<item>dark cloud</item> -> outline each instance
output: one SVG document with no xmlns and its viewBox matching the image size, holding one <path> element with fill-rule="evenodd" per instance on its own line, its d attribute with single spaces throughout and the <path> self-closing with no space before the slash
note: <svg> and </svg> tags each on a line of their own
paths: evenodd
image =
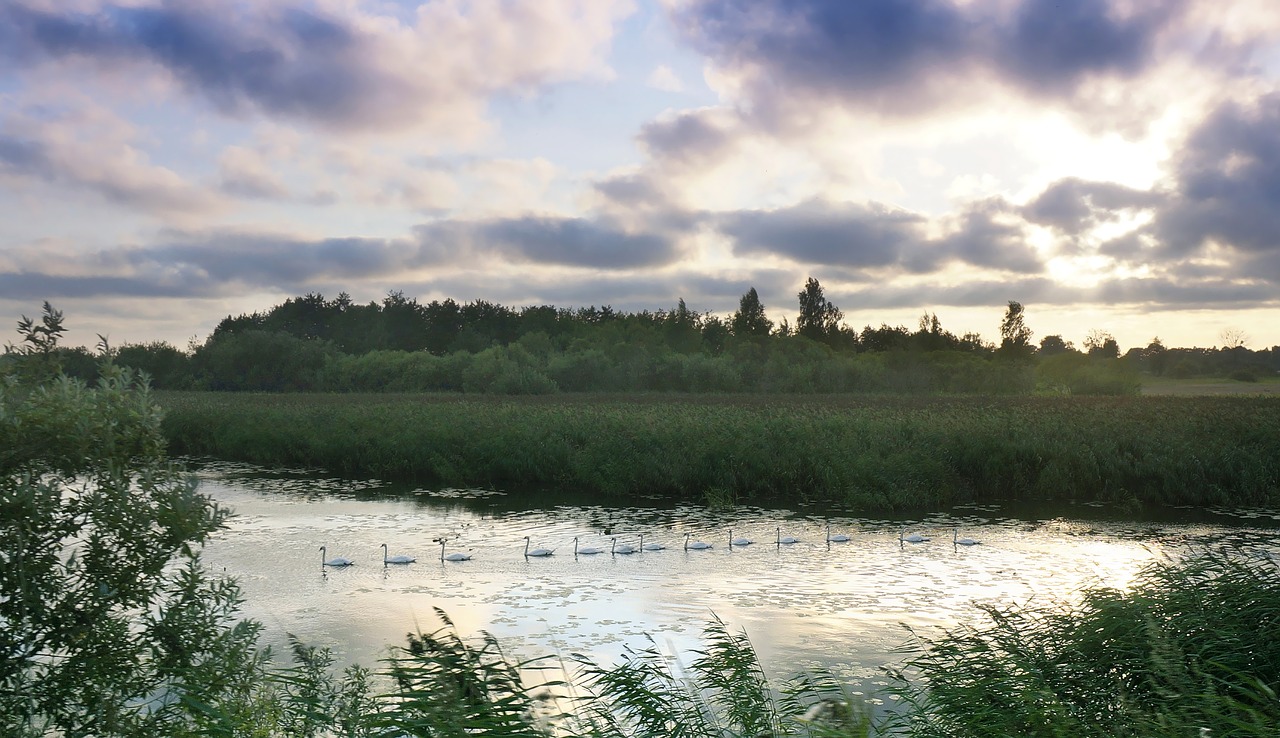
<svg viewBox="0 0 1280 738">
<path fill-rule="evenodd" d="M 166 0 L 155 6 L 110 5 L 94 15 L 59 14 L 8 2 L 0 6 L 0 60 L 21 66 L 48 59 L 87 59 L 106 64 L 134 62 L 158 65 L 226 113 L 240 113 L 251 110 L 307 120 L 335 128 L 362 128 L 404 123 L 404 117 L 420 105 L 423 93 L 402 70 L 388 70 L 381 63 L 376 38 L 357 32 L 349 21 L 296 7 L 249 15 L 240 5 L 182 0 Z"/>
<path fill-rule="evenodd" d="M 654 158 L 689 165 L 721 161 L 734 144 L 734 136 L 713 120 L 709 111 L 694 111 L 682 113 L 674 118 L 660 120 L 644 124 L 637 138 L 644 149 Z"/>
<path fill-rule="evenodd" d="M 477 250 L 497 253 L 510 258 L 538 263 L 610 269 L 621 269 L 662 266 L 675 260 L 678 255 L 674 242 L 670 238 L 646 233 L 630 233 L 607 222 L 580 218 L 527 217 L 501 218 L 466 226 Z"/>
<path fill-rule="evenodd" d="M 1023 0 L 1017 8 L 1012 24 L 995 30 L 999 55 L 991 59 L 1002 76 L 1033 92 L 1050 90 L 1067 92 L 1086 76 L 1100 74 L 1114 74 L 1127 77 L 1141 73 L 1154 58 L 1154 47 L 1157 36 L 1178 14 L 1184 3 L 1176 0 L 1149 4 L 1132 4 L 1128 15 L 1112 0 Z"/>
<path fill-rule="evenodd" d="M 214 283 L 246 284 L 287 290 L 314 280 L 341 277 L 361 279 L 418 267 L 431 262 L 433 256 L 406 239 L 336 238 L 309 240 L 262 234 L 217 233 L 150 248 L 128 250 L 121 255 L 131 269 L 141 271 L 159 270 L 189 274 L 193 280 L 208 280 Z"/>
<path fill-rule="evenodd" d="M 0 134 L 0 171 L 12 173 L 22 173 L 48 171 L 50 167 L 46 146 L 39 142 Z"/>
<path fill-rule="evenodd" d="M 65 298 L 91 298 L 120 296 L 150 298 L 176 298 L 197 297 L 217 293 L 221 288 L 212 284 L 194 285 L 181 281 L 162 281 L 147 277 L 73 276 L 49 274 L 37 272 L 0 272 L 0 292 L 9 300 L 32 302 Z"/>
<path fill-rule="evenodd" d="M 958 218 L 958 226 L 942 238 L 928 238 L 924 231 L 929 221 L 918 214 L 876 206 L 811 201 L 792 207 L 769 211 L 743 211 L 719 216 L 716 227 L 733 241 L 736 254 L 778 254 L 802 263 L 837 267 L 873 269 L 895 267 L 917 274 L 936 271 L 948 264 L 958 262 L 1020 273 L 1040 272 L 1040 260 L 1024 240 L 1020 225 L 999 222 L 996 218 L 1008 208 L 998 201 L 975 203 Z"/>
<path fill-rule="evenodd" d="M 1025 274 L 1040 273 L 1043 265 L 1036 251 L 1028 245 L 1025 231 L 1020 222 L 1003 222 L 997 218 L 1011 210 L 1002 200 L 989 200 L 971 204 L 960 217 L 958 229 L 938 241 L 936 250 L 949 259 L 977 266 Z"/>
<path fill-rule="evenodd" d="M 1034 200 L 1022 208 L 1023 216 L 1031 222 L 1053 227 L 1069 235 L 1076 236 L 1103 222 L 1114 220 L 1123 210 L 1155 207 L 1162 199 L 1157 193 L 1132 189 L 1115 183 L 1080 180 L 1076 178 L 1065 178 L 1052 184 Z"/>
<path fill-rule="evenodd" d="M 965 59 L 975 41 L 975 27 L 949 3 L 938 0 L 862 0 L 858 2 L 809 0 L 742 3 L 731 0 L 702 0 L 682 9 L 677 27 L 684 29 L 697 48 L 724 68 L 760 70 L 754 82 L 786 91 L 800 90 L 825 96 L 854 96 L 902 88 L 938 64 Z"/>
<path fill-rule="evenodd" d="M 1107 241 L 1098 247 L 1098 254 L 1113 258 L 1119 261 L 1132 263 L 1141 261 L 1145 258 L 1147 250 L 1147 244 L 1145 240 L 1143 231 L 1141 229 Z"/>
<path fill-rule="evenodd" d="M 1155 228 L 1166 252 L 1174 257 L 1192 254 L 1208 243 L 1215 242 L 1241 252 L 1270 255 L 1271 259 L 1280 260 L 1280 94 L 1273 93 L 1260 99 L 1251 107 L 1228 103 L 1208 117 L 1191 136 L 1177 157 L 1173 187 L 1175 194 L 1157 216 Z"/>
<path fill-rule="evenodd" d="M 890 111 L 912 110 L 938 96 L 958 98 L 970 93 L 973 73 L 984 72 L 1035 96 L 1069 96 L 1085 78 L 1100 75 L 1134 76 L 1144 71 L 1156 59 L 1155 46 L 1160 35 L 1179 14 L 1186 0 L 1138 6 L 1126 13 L 1109 0 L 1020 0 L 1008 14 L 997 15 L 991 3 L 972 3 L 961 6 L 943 0 L 769 0 L 744 4 L 735 0 L 700 0 L 678 11 L 677 23 L 695 47 L 723 68 L 745 74 L 758 113 L 769 114 L 772 106 L 785 106 L 794 98 L 816 97 L 837 100 L 849 106 Z"/>
<path fill-rule="evenodd" d="M 863 267 L 882 267 L 899 263 L 903 250 L 921 241 L 920 227 L 925 220 L 920 216 L 902 211 L 867 207 L 855 204 L 839 204 L 811 201 L 792 207 L 769 211 L 748 210 L 722 215 L 717 224 L 720 231 L 734 240 L 734 252 L 740 255 L 779 254 L 803 263 Z"/>
<path fill-rule="evenodd" d="M 593 188 L 610 202 L 629 208 L 668 207 L 670 200 L 665 189 L 656 184 L 651 177 L 640 174 L 627 174 L 609 177 L 593 183 Z M 4 156 L 0 148 L 0 159 Z"/>
</svg>

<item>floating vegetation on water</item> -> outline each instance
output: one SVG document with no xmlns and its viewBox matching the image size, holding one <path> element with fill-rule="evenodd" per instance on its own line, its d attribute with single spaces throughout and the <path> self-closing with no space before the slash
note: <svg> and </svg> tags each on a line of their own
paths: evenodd
<svg viewBox="0 0 1280 738">
<path fill-rule="evenodd" d="M 444 499 L 480 499 L 492 497 L 505 496 L 506 492 L 493 489 L 469 488 L 443 488 L 438 490 L 420 489 L 415 490 L 410 494 Z"/>
</svg>

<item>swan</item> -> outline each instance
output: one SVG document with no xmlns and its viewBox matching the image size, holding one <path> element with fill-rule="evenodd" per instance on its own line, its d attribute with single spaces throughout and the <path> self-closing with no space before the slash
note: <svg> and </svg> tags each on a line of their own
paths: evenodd
<svg viewBox="0 0 1280 738">
<path fill-rule="evenodd" d="M 980 541 L 969 538 L 958 538 L 958 528 L 953 528 L 953 544 L 967 546 L 977 545 L 981 543 Z"/>
<path fill-rule="evenodd" d="M 631 545 L 625 543 L 619 546 L 616 542 L 616 537 L 611 538 L 611 554 L 632 554 L 641 550 Z"/>
<path fill-rule="evenodd" d="M 441 560 L 454 562 L 461 561 L 467 561 L 471 559 L 471 554 L 467 553 L 451 553 L 446 555 L 445 552 L 446 539 L 442 538 L 439 541 L 441 545 Z"/>
<path fill-rule="evenodd" d="M 355 561 L 344 557 L 336 557 L 326 561 L 326 547 L 322 545 L 319 549 L 322 555 L 322 569 L 325 567 L 344 567 L 354 565 Z"/>
<path fill-rule="evenodd" d="M 852 540 L 851 537 L 845 534 L 841 534 L 831 535 L 831 527 L 829 522 L 826 527 L 827 533 L 827 543 L 836 542 L 847 542 Z"/>
<path fill-rule="evenodd" d="M 595 547 L 585 547 L 579 548 L 578 543 L 579 539 L 575 536 L 574 541 L 574 555 L 582 554 L 585 555 L 599 554 L 604 552 L 603 548 Z"/>
<path fill-rule="evenodd" d="M 743 546 L 750 545 L 754 543 L 752 540 L 742 537 L 734 538 L 732 534 L 732 530 L 729 531 L 730 546 Z"/>
<path fill-rule="evenodd" d="M 900 532 L 900 542 L 909 542 L 914 543 L 927 542 L 931 538 L 918 534 L 905 535 L 905 527 Z"/>
<path fill-rule="evenodd" d="M 525 557 L 544 557 L 553 555 L 553 549 L 537 548 L 530 550 L 530 537 L 525 535 L 524 539 L 526 542 L 524 553 Z"/>
<path fill-rule="evenodd" d="M 402 555 L 392 556 L 388 556 L 388 549 L 387 544 L 383 543 L 381 547 L 383 551 L 384 565 L 385 566 L 389 564 L 407 564 L 415 562 L 416 558 Z"/>
<path fill-rule="evenodd" d="M 791 536 L 782 537 L 780 526 L 777 529 L 777 545 L 798 543 L 800 540 Z"/>
<path fill-rule="evenodd" d="M 685 550 L 704 550 L 712 548 L 712 544 L 707 543 L 700 541 L 691 541 L 689 540 L 692 534 L 691 532 L 686 532 L 685 537 L 685 542 L 684 546 Z"/>
<path fill-rule="evenodd" d="M 643 534 L 641 534 L 639 543 L 642 551 L 658 551 L 663 550 L 667 547 L 664 544 L 655 542 L 653 543 L 645 544 L 643 540 Z"/>
</svg>

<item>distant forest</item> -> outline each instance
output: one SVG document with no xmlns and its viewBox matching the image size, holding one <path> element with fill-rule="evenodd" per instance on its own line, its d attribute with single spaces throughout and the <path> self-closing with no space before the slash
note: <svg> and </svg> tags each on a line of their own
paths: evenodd
<svg viewBox="0 0 1280 738">
<path fill-rule="evenodd" d="M 293 298 L 266 311 L 223 319 L 203 344 L 182 349 L 161 341 L 108 348 L 117 363 L 146 371 L 157 389 L 200 389 L 220 391 L 439 392 L 526 394 L 577 392 L 1016 394 L 1130 394 L 1139 391 L 1142 375 L 1227 378 L 1249 382 L 1280 373 L 1280 346 L 1254 352 L 1243 345 L 1243 336 L 1231 336 L 1236 345 L 1220 348 L 1166 348 L 1158 339 L 1123 352 L 1113 337 L 1094 330 L 1079 349 L 1055 334 L 1035 342 L 1021 303 L 1009 301 L 997 343 L 972 333 L 958 336 L 943 328 L 937 314 L 925 313 L 914 330 L 901 326 L 850 328 L 814 278 L 798 293 L 799 311 L 795 323 L 770 321 L 754 287 L 741 297 L 739 308 L 728 319 L 690 309 L 682 298 L 671 310 L 621 312 L 607 306 L 570 309 L 548 306 L 511 308 L 482 300 L 460 304 L 449 298 L 424 304 L 393 291 L 379 303 L 355 304 L 345 292 L 333 300 L 316 293 Z M 85 348 L 54 347 L 51 342 L 37 353 L 71 376 L 95 380 L 98 359 Z M 9 344 L 3 361 L 18 362 L 32 353 Z"/>
</svg>

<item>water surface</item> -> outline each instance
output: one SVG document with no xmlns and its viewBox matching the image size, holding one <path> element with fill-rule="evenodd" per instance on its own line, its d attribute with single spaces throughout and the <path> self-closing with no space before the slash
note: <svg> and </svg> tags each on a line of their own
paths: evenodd
<svg viewBox="0 0 1280 738">
<path fill-rule="evenodd" d="M 283 647 L 287 633 L 334 650 L 341 662 L 371 666 L 410 631 L 437 629 L 436 607 L 447 613 L 465 636 L 487 629 L 517 658 L 580 652 L 608 665 L 617 661 L 625 648 L 651 645 L 686 659 L 713 614 L 750 636 L 770 677 L 786 677 L 811 666 L 828 667 L 867 692 L 884 683 L 882 667 L 897 664 L 915 632 L 929 637 L 979 617 L 974 604 L 1068 601 L 1085 586 L 1125 587 L 1145 563 L 1198 546 L 1226 544 L 1264 553 L 1280 553 L 1280 512 L 1167 509 L 1132 517 L 1101 507 L 970 506 L 907 519 L 867 518 L 836 510 L 739 508 L 723 512 L 647 499 L 643 508 L 594 504 L 564 491 L 512 494 L 481 490 L 426 490 L 230 464 L 211 464 L 201 467 L 202 490 L 237 514 L 204 553 L 207 565 L 238 578 L 246 600 L 244 614 L 264 623 L 267 643 Z M 573 542 L 609 549 L 612 537 L 635 546 L 641 536 L 668 549 L 627 555 L 573 556 Z M 356 566 L 321 571 L 319 546 L 330 555 L 353 558 Z M 381 543 L 394 554 L 417 556 L 416 564 L 383 567 Z M 470 562 L 442 562 L 436 539 L 443 537 L 449 552 L 470 552 Z M 523 557 L 524 537 L 556 553 L 541 559 Z M 706 551 L 683 550 L 684 533 L 713 545 Z M 826 525 L 853 538 L 847 543 L 826 543 Z M 982 544 L 966 547 L 951 544 L 955 528 Z M 902 530 L 932 538 L 916 545 L 899 541 Z M 751 546 L 729 547 L 729 532 L 755 540 Z M 775 545 L 778 530 L 800 543 Z"/>
</svg>

